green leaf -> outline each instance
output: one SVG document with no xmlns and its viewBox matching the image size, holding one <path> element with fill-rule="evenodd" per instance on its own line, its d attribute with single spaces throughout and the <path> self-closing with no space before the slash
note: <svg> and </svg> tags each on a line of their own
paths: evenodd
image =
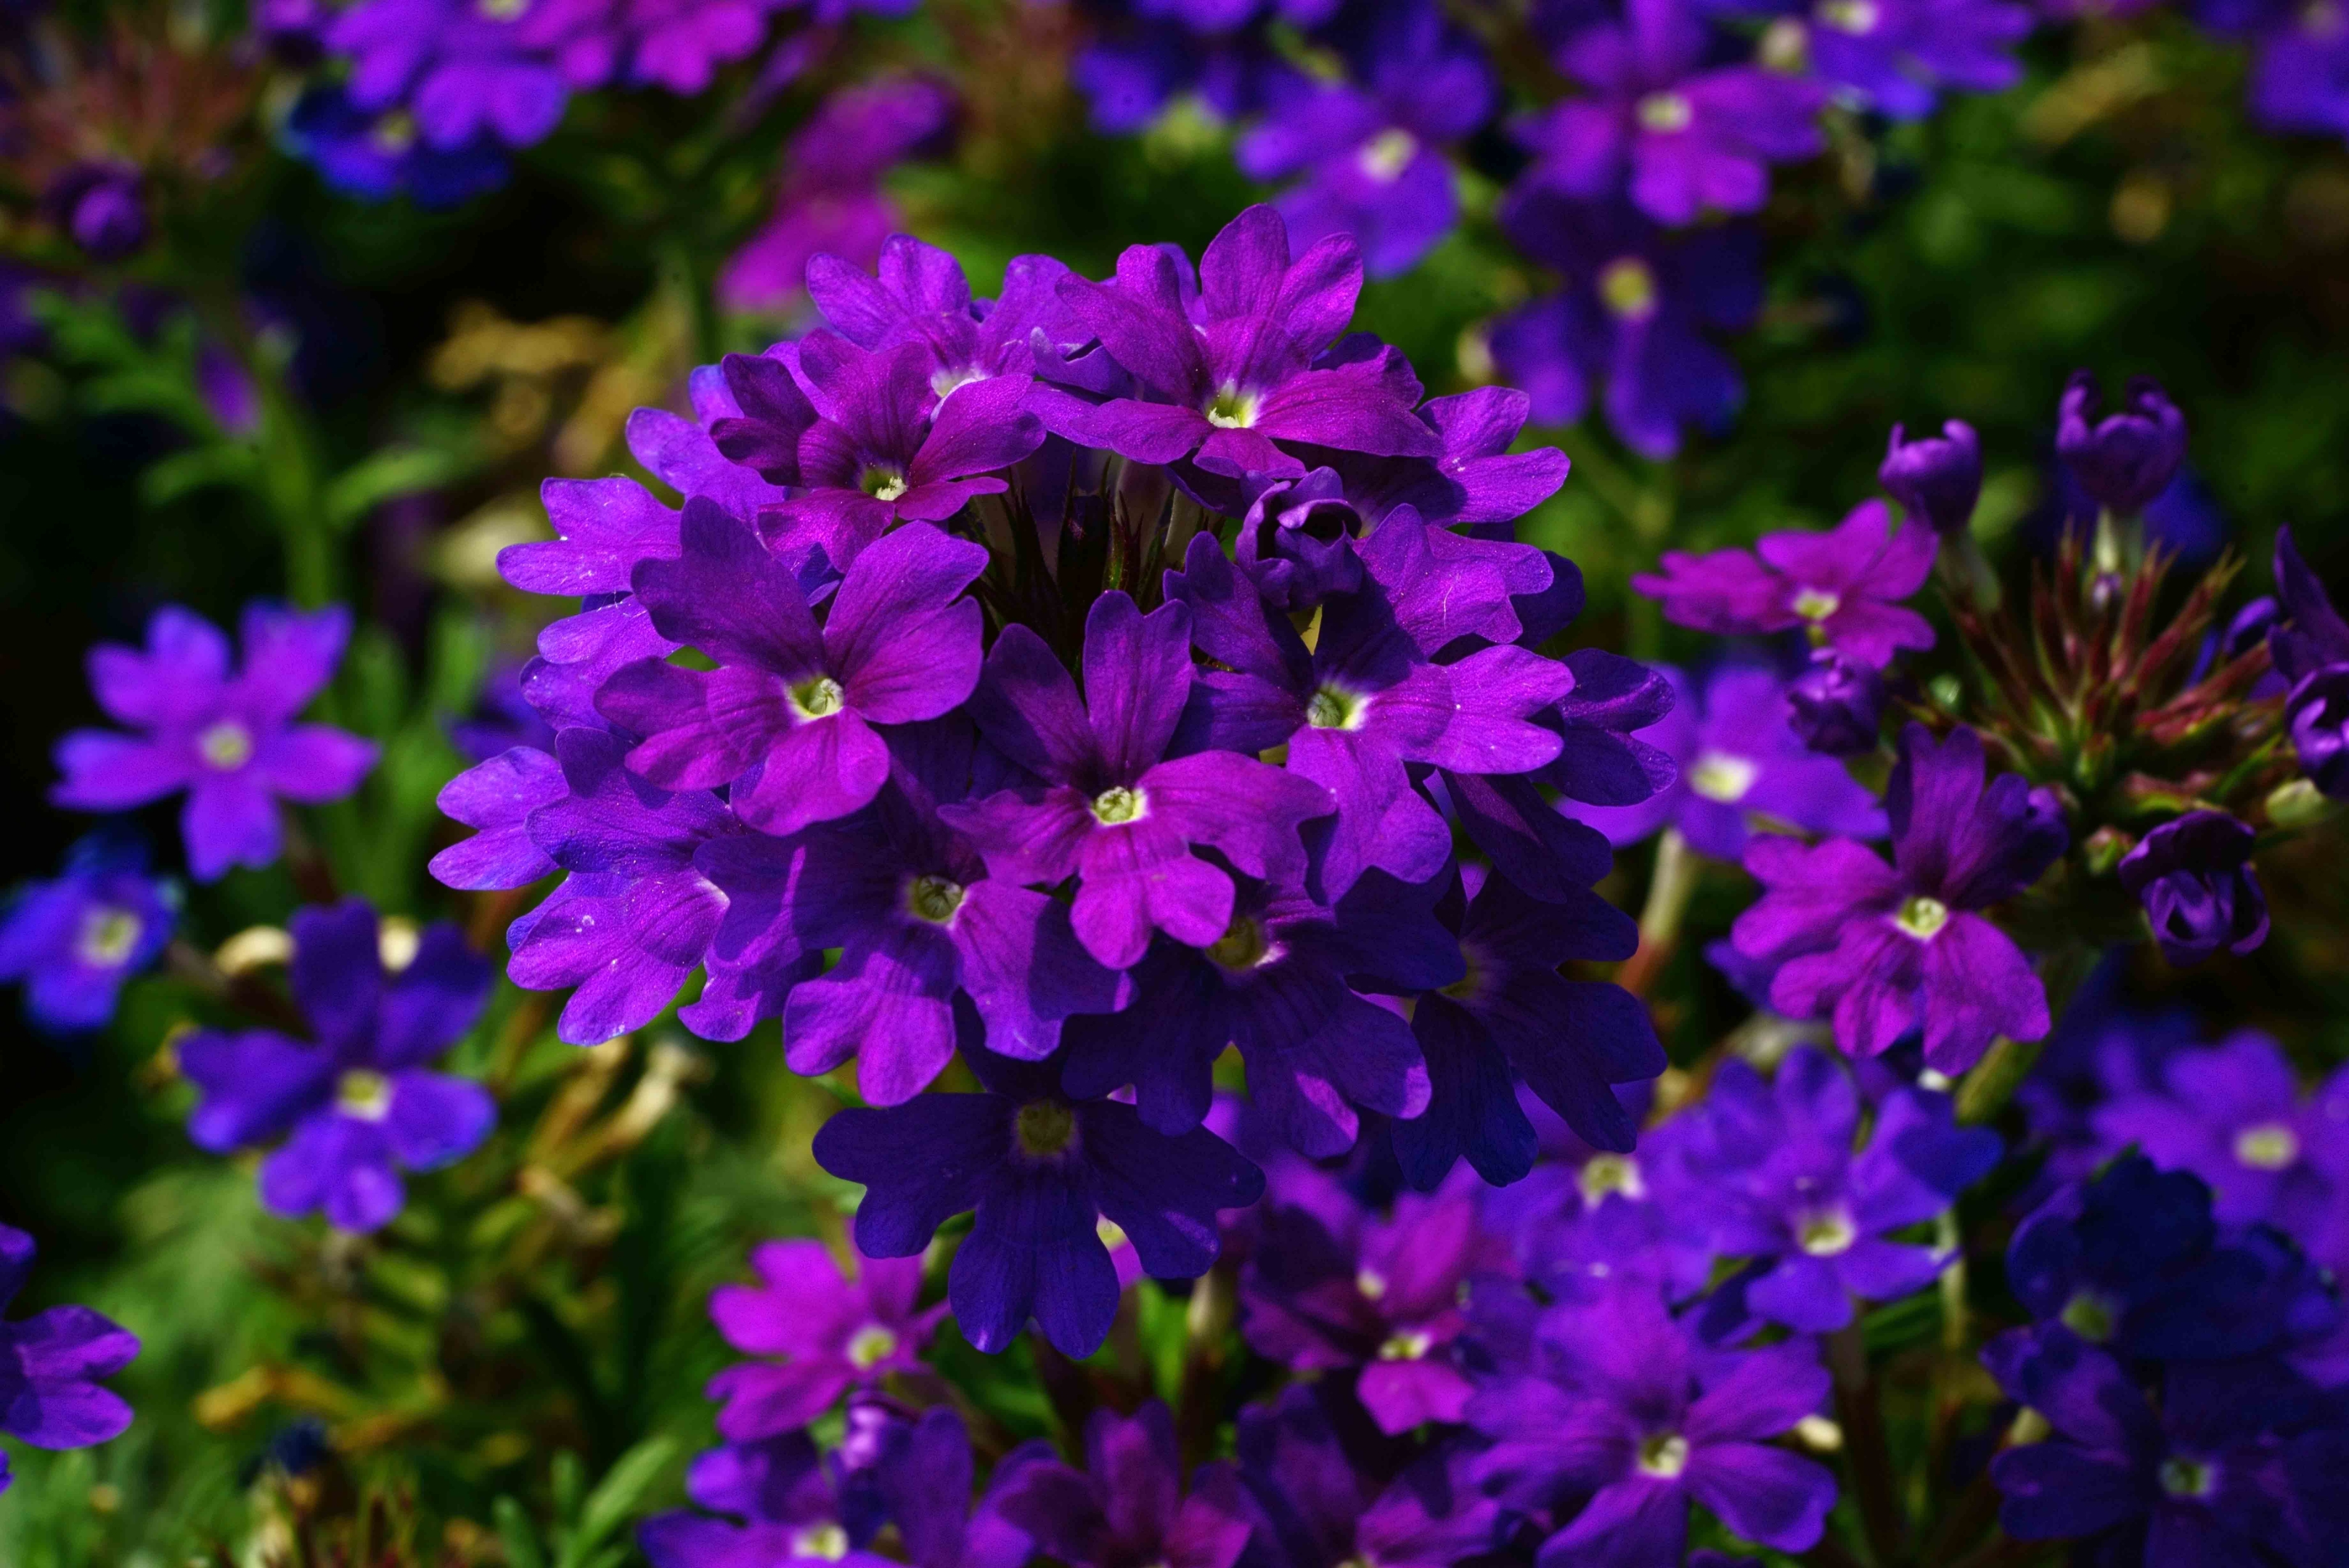
<svg viewBox="0 0 2349 1568">
<path fill-rule="evenodd" d="M 493 1506 L 494 1521 L 510 1568 L 546 1568 L 546 1560 L 531 1521 L 519 1501 L 510 1495 L 500 1495 Z"/>
<path fill-rule="evenodd" d="M 150 505 L 160 505 L 202 489 L 216 486 L 240 486 L 250 483 L 256 474 L 256 454 L 251 447 L 227 443 L 208 443 L 169 454 L 151 463 L 140 477 L 142 498 Z"/>
<path fill-rule="evenodd" d="M 643 1440 L 620 1457 L 585 1500 L 576 1526 L 566 1539 L 557 1568 L 590 1568 L 599 1549 L 639 1510 L 645 1498 L 664 1475 L 678 1453 L 678 1444 L 670 1438 L 658 1436 Z"/>
<path fill-rule="evenodd" d="M 347 529 L 384 502 L 444 485 L 458 473 L 461 465 L 455 453 L 427 447 L 391 447 L 376 452 L 338 474 L 326 487 L 324 504 L 328 524 L 338 530 Z"/>
</svg>

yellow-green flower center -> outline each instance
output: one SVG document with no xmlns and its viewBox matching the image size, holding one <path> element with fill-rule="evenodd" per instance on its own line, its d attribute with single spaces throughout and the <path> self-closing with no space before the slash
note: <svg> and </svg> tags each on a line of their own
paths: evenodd
<svg viewBox="0 0 2349 1568">
<path fill-rule="evenodd" d="M 1639 100 L 1634 111 L 1640 128 L 1651 132 L 1671 133 L 1686 130 L 1693 119 L 1692 106 L 1685 97 L 1676 92 L 1661 91 L 1647 95 Z"/>
<path fill-rule="evenodd" d="M 1645 261 L 1633 255 L 1615 258 L 1600 269 L 1597 280 L 1597 290 L 1604 306 L 1617 317 L 1630 320 L 1644 320 L 1656 313 L 1660 291 L 1654 271 Z"/>
<path fill-rule="evenodd" d="M 1359 1293 L 1367 1301 L 1377 1302 L 1386 1294 L 1389 1288 L 1385 1276 L 1366 1266 L 1358 1272 L 1355 1282 Z"/>
<path fill-rule="evenodd" d="M 1029 1157 L 1040 1159 L 1058 1157 L 1069 1147 L 1076 1137 L 1076 1121 L 1071 1106 L 1056 1101 L 1037 1101 L 1021 1107 L 1016 1117 L 1016 1137 L 1020 1151 Z"/>
<path fill-rule="evenodd" d="M 233 771 L 245 765 L 254 755 L 254 744 L 253 733 L 243 724 L 232 719 L 213 723 L 200 733 L 197 743 L 200 753 L 209 766 L 223 772 Z"/>
<path fill-rule="evenodd" d="M 1801 618 L 1815 624 L 1823 622 L 1840 609 L 1840 597 L 1832 591 L 1806 587 L 1793 597 L 1790 607 Z"/>
<path fill-rule="evenodd" d="M 827 676 L 804 680 L 791 686 L 788 695 L 794 709 L 803 720 L 815 720 L 838 713 L 844 705 L 844 693 L 838 681 Z"/>
<path fill-rule="evenodd" d="M 1586 1161 L 1578 1176 L 1578 1184 L 1587 1204 L 1595 1207 L 1609 1195 L 1616 1193 L 1633 1199 L 1643 1198 L 1646 1189 L 1640 1169 L 1635 1158 L 1622 1154 L 1601 1153 Z"/>
<path fill-rule="evenodd" d="M 2217 1476 L 2215 1466 L 2182 1456 L 2172 1456 L 2163 1460 L 2158 1472 L 2161 1487 L 2169 1496 L 2200 1498 L 2209 1496 L 2215 1490 Z"/>
<path fill-rule="evenodd" d="M 388 156 L 400 156 L 412 147 L 419 134 L 413 116 L 403 109 L 388 113 L 378 119 L 369 131 L 369 140 L 378 151 Z"/>
<path fill-rule="evenodd" d="M 908 909 L 917 918 L 932 923 L 944 924 L 951 920 L 967 895 L 962 886 L 942 877 L 924 876 L 914 878 L 907 887 L 906 900 Z"/>
<path fill-rule="evenodd" d="M 1906 934 L 1920 941 L 1929 941 L 1935 938 L 1949 922 L 1952 912 L 1945 902 L 1929 896 L 1918 895 L 1906 899 L 1894 918 L 1892 922 Z"/>
<path fill-rule="evenodd" d="M 827 1521 L 804 1527 L 794 1532 L 789 1542 L 792 1557 L 840 1561 L 850 1552 L 851 1543 L 845 1530 L 839 1523 Z"/>
<path fill-rule="evenodd" d="M 852 1365 L 861 1370 L 868 1370 L 895 1353 L 898 1343 L 896 1335 L 890 1329 L 876 1324 L 868 1324 L 858 1329 L 849 1341 L 845 1353 Z"/>
<path fill-rule="evenodd" d="M 2292 1127 L 2279 1123 L 2269 1123 L 2244 1128 L 2234 1137 L 2233 1151 L 2239 1163 L 2249 1168 L 2269 1171 L 2284 1170 L 2297 1162 L 2301 1153 L 2300 1138 Z"/>
<path fill-rule="evenodd" d="M 1756 782 L 1759 772 L 1757 765 L 1748 759 L 1722 752 L 1705 751 L 1689 769 L 1689 787 L 1701 797 L 1718 803 L 1733 805 L 1742 800 Z"/>
<path fill-rule="evenodd" d="M 1381 1345 L 1377 1354 L 1379 1360 L 1392 1362 L 1423 1360 L 1433 1347 L 1433 1337 L 1423 1330 L 1402 1330 L 1392 1335 Z"/>
<path fill-rule="evenodd" d="M 2075 1293 L 2065 1304 L 2059 1315 L 2059 1321 L 2082 1339 L 2094 1343 L 2102 1343 L 2110 1339 L 2115 1328 L 2115 1314 L 2112 1304 L 2102 1297 L 2085 1290 Z"/>
<path fill-rule="evenodd" d="M 1687 1466 L 1690 1455 L 1690 1445 L 1685 1438 L 1676 1433 L 1652 1435 L 1641 1441 L 1637 1466 L 1641 1473 L 1659 1479 L 1673 1479 L 1681 1475 Z"/>
<path fill-rule="evenodd" d="M 141 918 L 129 910 L 110 907 L 98 907 L 85 911 L 76 942 L 76 954 L 88 965 L 105 968 L 119 967 L 129 961 L 144 929 Z"/>
<path fill-rule="evenodd" d="M 1102 791 L 1091 802 L 1091 808 L 1097 820 L 1106 826 L 1123 825 L 1141 818 L 1147 809 L 1146 793 L 1137 787 L 1115 785 Z"/>
<path fill-rule="evenodd" d="M 1236 383 L 1226 381 L 1218 388 L 1203 411 L 1209 422 L 1220 428 L 1247 428 L 1255 425 L 1259 410 L 1260 400 L 1257 394 L 1241 390 Z"/>
<path fill-rule="evenodd" d="M 1856 36 L 1863 36 L 1874 33 L 1881 21 L 1880 10 L 1874 0 L 1821 0 L 1815 12 L 1821 26 Z"/>
<path fill-rule="evenodd" d="M 337 1083 L 336 1107 L 342 1114 L 360 1120 L 380 1121 L 388 1116 L 393 1097 L 393 1085 L 383 1074 L 365 1069 L 355 1069 L 344 1072 Z"/>
<path fill-rule="evenodd" d="M 859 487 L 874 499 L 884 502 L 893 502 L 905 494 L 909 486 L 906 475 L 892 468 L 873 463 L 863 470 L 858 480 Z"/>
<path fill-rule="evenodd" d="M 1262 923 L 1251 915 L 1237 915 L 1224 934 L 1206 950 L 1206 957 L 1227 971 L 1241 972 L 1254 968 L 1264 962 L 1271 955 L 1271 944 Z"/>
<path fill-rule="evenodd" d="M 1368 177 L 1381 183 L 1389 183 L 1398 178 L 1417 154 L 1420 143 L 1412 133 L 1400 128 L 1389 128 L 1364 143 L 1359 154 L 1359 166 Z"/>
<path fill-rule="evenodd" d="M 1363 723 L 1369 704 L 1367 699 L 1332 684 L 1326 684 L 1314 691 L 1307 703 L 1306 717 L 1309 726 L 1322 729 L 1359 730 Z"/>
<path fill-rule="evenodd" d="M 1797 1226 L 1797 1242 L 1806 1254 L 1817 1257 L 1834 1257 L 1847 1251 L 1857 1240 L 1857 1232 L 1851 1216 L 1842 1209 L 1817 1211 L 1803 1216 Z"/>
</svg>

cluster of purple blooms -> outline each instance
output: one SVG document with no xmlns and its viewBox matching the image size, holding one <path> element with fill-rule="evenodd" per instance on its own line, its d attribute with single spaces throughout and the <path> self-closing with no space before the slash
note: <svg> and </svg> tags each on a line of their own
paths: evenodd
<svg viewBox="0 0 2349 1568">
<path fill-rule="evenodd" d="M 0 1320 L 0 1433 L 44 1450 L 75 1449 L 108 1442 L 131 1424 L 132 1408 L 102 1383 L 129 1365 L 140 1351 L 139 1339 L 88 1306 L 65 1305 L 49 1308 L 19 1321 Z M 36 1246 L 28 1234 L 0 1223 L 0 1310 L 5 1310 L 28 1282 Z M 0 1493 L 9 1489 L 12 1479 L 6 1454 L 0 1451 Z"/>
<path fill-rule="evenodd" d="M 1398 352 L 1346 328 L 1362 271 L 1354 242 L 1335 235 L 1292 257 L 1279 214 L 1253 208 L 1192 263 L 1171 247 L 1135 246 L 1097 284 L 1041 255 L 1015 259 L 1000 300 L 976 302 L 951 256 L 900 236 L 872 274 L 819 256 L 806 284 L 829 327 L 694 376 L 695 419 L 642 410 L 629 440 L 681 509 L 627 479 L 548 483 L 556 541 L 511 547 L 501 566 L 518 587 L 581 596 L 580 612 L 548 628 L 521 684 L 555 742 L 506 752 L 452 781 L 443 808 L 479 832 L 433 862 L 451 886 L 511 888 L 569 874 L 509 932 L 517 984 L 573 990 L 559 1033 L 590 1044 L 650 1023 L 703 971 L 680 1020 L 716 1040 L 780 1017 L 790 1066 L 823 1075 L 854 1061 L 863 1100 L 819 1134 L 817 1159 L 866 1188 L 856 1236 L 871 1258 L 917 1255 L 945 1219 L 975 1210 L 949 1287 L 964 1336 L 998 1350 L 1035 1317 L 1063 1350 L 1089 1353 L 1107 1332 L 1120 1291 L 1104 1223 L 1160 1278 L 1195 1277 L 1217 1254 L 1217 1214 L 1256 1201 L 1263 1173 L 1206 1127 L 1217 1057 L 1237 1045 L 1257 1112 L 1302 1155 L 1333 1157 L 1386 1127 L 1414 1186 L 1433 1189 L 1463 1157 L 1493 1181 L 1523 1176 L 1536 1147 L 1517 1080 L 1596 1147 L 1630 1149 L 1634 1128 L 1612 1091 L 1664 1065 L 1643 1008 L 1614 986 L 1561 977 L 1564 961 L 1628 958 L 1637 931 L 1588 890 L 1609 863 L 1603 838 L 1553 809 L 1552 794 L 1629 805 L 1671 781 L 1670 759 L 1624 737 L 1670 705 L 1663 678 L 1603 652 L 1551 659 L 1532 651 L 1580 607 L 1572 565 L 1507 539 L 1508 525 L 1564 480 L 1558 452 L 1506 454 L 1526 405 L 1501 389 L 1428 401 Z M 959 1054 L 980 1092 L 921 1094 Z M 1506 871 L 1461 864 L 1455 834 Z"/>
</svg>

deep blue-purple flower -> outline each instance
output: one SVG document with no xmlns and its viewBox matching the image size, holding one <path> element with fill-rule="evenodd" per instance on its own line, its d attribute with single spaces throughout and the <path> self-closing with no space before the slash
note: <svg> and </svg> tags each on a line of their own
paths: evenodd
<svg viewBox="0 0 2349 1568">
<path fill-rule="evenodd" d="M 89 1307 L 64 1304 L 16 1321 L 0 1320 L 0 1431 L 38 1449 L 78 1449 L 108 1441 L 127 1429 L 134 1416 L 129 1405 L 100 1383 L 127 1366 L 140 1352 L 140 1339 Z M 36 1248 L 30 1235 L 0 1223 L 0 1310 L 19 1293 L 29 1276 Z M 10 1478 L 5 1456 L 0 1454 L 0 1492 L 8 1488 Z"/>
<path fill-rule="evenodd" d="M 100 831 L 75 844 L 57 879 L 25 885 L 0 911 L 0 981 L 23 982 L 26 1012 L 43 1029 L 62 1032 L 98 1029 L 112 1018 L 122 982 L 151 963 L 169 940 L 175 918 L 171 890 L 149 874 L 144 846 L 127 834 Z"/>
</svg>

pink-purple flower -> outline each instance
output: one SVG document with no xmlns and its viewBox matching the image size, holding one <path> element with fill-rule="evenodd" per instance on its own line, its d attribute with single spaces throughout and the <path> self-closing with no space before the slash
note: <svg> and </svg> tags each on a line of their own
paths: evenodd
<svg viewBox="0 0 2349 1568">
<path fill-rule="evenodd" d="M 1721 635 L 1771 633 L 1801 626 L 1820 642 L 1881 669 L 1902 650 L 1931 648 L 1934 632 L 1922 616 L 1899 604 L 1920 588 L 1932 567 L 1938 544 L 1931 527 L 1920 521 L 1904 521 L 1896 527 L 1884 503 L 1873 500 L 1857 505 L 1834 530 L 1825 533 L 1785 532 L 1764 536 L 1753 551 L 1725 549 L 1697 556 L 1672 550 L 1661 556 L 1661 573 L 1634 576 L 1634 588 L 1661 603 L 1668 620 Z"/>
<path fill-rule="evenodd" d="M 710 1295 L 709 1314 L 730 1346 L 759 1359 L 730 1366 L 710 1380 L 707 1395 L 722 1405 L 716 1420 L 720 1438 L 737 1445 L 785 1435 L 812 1423 L 854 1389 L 873 1386 L 890 1375 L 915 1366 L 945 1308 L 917 1309 L 923 1271 L 920 1259 L 859 1259 L 853 1275 L 822 1241 L 799 1240 L 767 1242 L 752 1250 L 750 1260 L 760 1283 L 721 1285 Z"/>
</svg>

